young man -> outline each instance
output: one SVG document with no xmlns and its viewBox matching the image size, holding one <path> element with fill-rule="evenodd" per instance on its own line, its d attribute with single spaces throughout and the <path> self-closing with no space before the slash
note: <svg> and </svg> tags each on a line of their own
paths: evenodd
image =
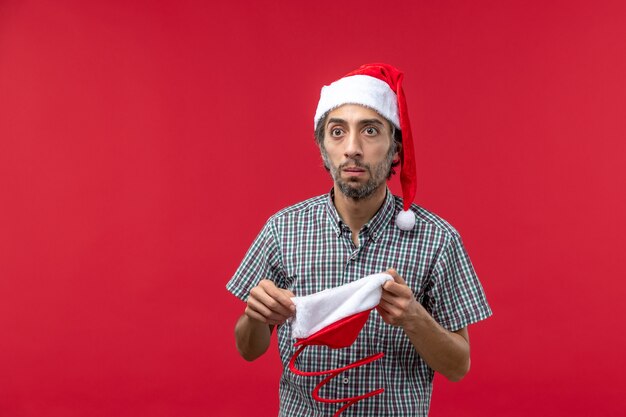
<svg viewBox="0 0 626 417">
<path fill-rule="evenodd" d="M 402 73 L 388 64 L 368 64 L 323 88 L 314 121 L 316 137 L 324 163 L 334 182 L 331 192 L 284 209 L 270 218 L 256 239 L 226 288 L 248 304 L 235 327 L 236 345 L 243 358 L 253 361 L 267 350 L 274 327 L 278 326 L 279 348 L 284 369 L 280 384 L 280 416 L 332 416 L 338 406 L 312 401 L 311 394 L 320 378 L 307 378 L 290 373 L 288 363 L 295 350 L 288 320 L 296 313 L 291 297 L 307 295 L 351 282 L 371 274 L 386 271 L 394 278 L 384 284 L 380 303 L 353 344 L 345 349 L 329 349 L 323 346 L 308 348 L 299 358 L 300 368 L 311 371 L 342 367 L 373 353 L 384 351 L 384 358 L 361 368 L 351 369 L 326 385 L 324 391 L 337 398 L 351 397 L 381 387 L 387 389 L 384 393 L 355 404 L 345 413 L 358 416 L 427 415 L 435 370 L 454 382 L 462 379 L 470 368 L 470 348 L 467 326 L 492 314 L 457 231 L 439 217 L 412 203 L 415 192 L 415 170 L 411 132 L 402 85 Z M 403 199 L 392 195 L 385 183 L 400 162 Z"/>
</svg>

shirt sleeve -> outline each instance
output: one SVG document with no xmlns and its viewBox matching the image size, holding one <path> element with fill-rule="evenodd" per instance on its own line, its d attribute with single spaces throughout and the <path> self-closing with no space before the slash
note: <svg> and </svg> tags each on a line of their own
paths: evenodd
<svg viewBox="0 0 626 417">
<path fill-rule="evenodd" d="M 493 314 L 488 304 L 484 291 L 459 236 L 453 235 L 441 255 L 431 275 L 431 284 L 426 294 L 427 298 L 426 308 L 440 325 L 450 331 L 456 331 L 469 325 L 487 318 Z"/>
<path fill-rule="evenodd" d="M 277 240 L 275 227 L 271 218 L 265 225 L 253 242 L 235 273 L 226 286 L 227 290 L 240 299 L 246 302 L 251 289 L 255 287 L 263 279 L 268 279 L 274 282 L 277 287 L 284 288 L 284 273 L 280 248 Z"/>
</svg>

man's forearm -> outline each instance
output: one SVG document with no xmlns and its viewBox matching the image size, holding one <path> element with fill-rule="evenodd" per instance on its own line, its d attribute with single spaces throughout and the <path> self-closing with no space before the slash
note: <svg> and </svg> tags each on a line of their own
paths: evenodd
<svg viewBox="0 0 626 417">
<path fill-rule="evenodd" d="M 239 319 L 235 327 L 235 336 L 237 349 L 242 357 L 249 361 L 253 361 L 265 353 L 269 347 L 271 334 L 271 328 L 268 324 L 252 319 L 244 313 Z"/>
<path fill-rule="evenodd" d="M 470 369 L 470 351 L 467 330 L 463 329 L 458 332 L 450 332 L 437 323 L 423 307 L 418 304 L 418 311 L 403 326 L 405 332 L 418 353 L 430 367 L 452 381 L 460 381 Z"/>
</svg>

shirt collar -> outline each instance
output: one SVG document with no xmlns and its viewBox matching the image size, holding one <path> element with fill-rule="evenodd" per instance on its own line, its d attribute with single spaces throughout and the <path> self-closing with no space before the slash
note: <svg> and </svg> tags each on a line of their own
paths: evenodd
<svg viewBox="0 0 626 417">
<path fill-rule="evenodd" d="M 395 209 L 394 197 L 388 188 L 387 188 L 384 202 L 370 221 L 363 226 L 362 230 L 367 231 L 368 235 L 375 241 L 381 236 L 382 232 L 389 222 L 392 220 Z M 331 189 L 326 200 L 326 207 L 331 225 L 337 236 L 341 235 L 343 229 L 346 228 L 349 230 L 348 226 L 343 222 L 337 211 L 333 201 L 334 195 L 334 189 Z"/>
</svg>

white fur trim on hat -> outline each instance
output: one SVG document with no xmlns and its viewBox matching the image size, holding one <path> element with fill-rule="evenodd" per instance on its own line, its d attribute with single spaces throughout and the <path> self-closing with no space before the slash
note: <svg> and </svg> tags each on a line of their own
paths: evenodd
<svg viewBox="0 0 626 417">
<path fill-rule="evenodd" d="M 316 127 L 321 118 L 329 111 L 345 104 L 359 104 L 370 108 L 376 111 L 381 115 L 394 124 L 396 128 L 401 129 L 398 111 L 398 107 L 397 96 L 386 82 L 370 76 L 364 75 L 354 75 L 348 77 L 342 78 L 322 88 L 320 98 L 314 119 L 314 126 Z"/>
</svg>

